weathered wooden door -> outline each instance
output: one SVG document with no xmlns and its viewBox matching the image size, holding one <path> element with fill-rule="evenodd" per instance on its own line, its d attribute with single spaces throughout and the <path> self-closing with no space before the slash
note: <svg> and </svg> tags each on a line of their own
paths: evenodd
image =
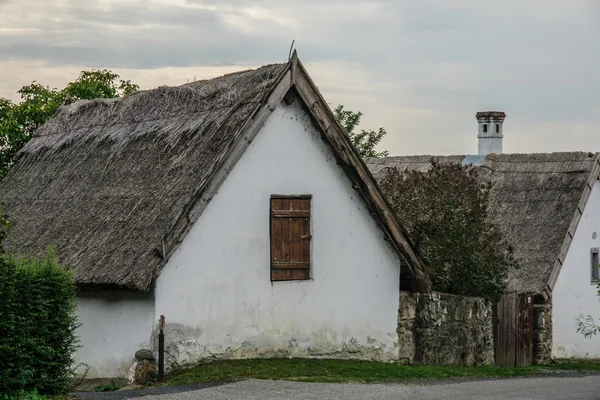
<svg viewBox="0 0 600 400">
<path fill-rule="evenodd" d="M 517 293 L 508 293 L 503 295 L 499 301 L 494 305 L 493 310 L 494 345 L 496 365 L 504 367 L 520 367 L 532 365 L 533 353 L 533 306 L 532 297 L 527 295 L 520 295 Z"/>
<path fill-rule="evenodd" d="M 524 295 L 519 296 L 518 313 L 517 333 L 516 362 L 516 366 L 528 366 L 532 365 L 533 357 L 533 305 L 532 296 Z"/>
</svg>

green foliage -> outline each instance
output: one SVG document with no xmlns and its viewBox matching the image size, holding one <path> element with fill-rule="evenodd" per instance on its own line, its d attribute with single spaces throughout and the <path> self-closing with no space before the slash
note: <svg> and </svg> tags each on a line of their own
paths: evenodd
<svg viewBox="0 0 600 400">
<path fill-rule="evenodd" d="M 120 76 L 109 70 L 94 70 L 90 71 L 82 71 L 77 80 L 68 84 L 61 94 L 68 95 L 74 100 L 101 98 L 115 98 L 127 95 L 139 89 L 138 84 L 133 84 L 128 80 L 119 80 Z"/>
<path fill-rule="evenodd" d="M 18 392 L 13 394 L 0 394 L 0 400 L 45 400 L 48 398 L 46 397 L 41 395 L 35 390 L 31 392 L 26 392 L 22 390 Z"/>
<path fill-rule="evenodd" d="M 27 142 L 37 129 L 52 117 L 68 96 L 72 101 L 81 100 L 89 100 L 97 98 L 114 98 L 129 94 L 139 88 L 137 84 L 133 84 L 128 80 L 119 80 L 119 76 L 109 70 L 93 70 L 91 71 L 82 71 L 80 75 L 75 81 L 70 83 L 63 90 L 52 89 L 47 86 L 43 86 L 35 81 L 31 84 L 23 87 L 18 91 L 21 97 L 21 103 L 15 104 L 5 98 L 0 98 L 0 179 L 4 176 L 14 161 L 17 153 Z"/>
<path fill-rule="evenodd" d="M 42 259 L 13 257 L 6 254 L 0 256 L 0 338 L 0 392 L 12 395 L 20 393 L 31 393 L 36 390 L 43 394 L 58 394 L 66 392 L 69 388 L 71 373 L 70 368 L 77 343 L 75 335 L 76 321 L 75 311 L 76 305 L 75 283 L 71 273 L 57 263 L 52 251 L 47 258 Z"/>
<path fill-rule="evenodd" d="M 372 130 L 362 130 L 359 132 L 355 132 L 355 130 L 360 123 L 361 118 L 363 114 L 361 112 L 355 113 L 349 110 L 345 110 L 343 105 L 338 105 L 334 110 L 334 114 L 336 119 L 342 126 L 345 130 L 350 138 L 352 143 L 359 153 L 364 158 L 379 158 L 388 156 L 388 151 L 377 152 L 375 148 L 387 133 L 385 129 L 381 127 L 378 131 Z"/>
<path fill-rule="evenodd" d="M 24 144 L 28 138 L 14 116 L 15 112 L 14 110 L 15 106 L 8 100 L 0 98 L 0 179 L 2 178 L 12 163 L 15 156 L 18 151 Z"/>
<path fill-rule="evenodd" d="M 586 338 L 590 338 L 594 336 L 600 332 L 600 325 L 597 325 L 596 320 L 590 315 L 583 316 L 581 313 L 577 319 L 577 332 L 582 334 Z M 596 283 L 598 296 L 600 297 L 600 281 Z"/>
<path fill-rule="evenodd" d="M 509 270 L 518 267 L 510 247 L 505 245 L 499 230 L 487 217 L 487 210 L 490 185 L 477 183 L 477 170 L 473 167 L 454 164 L 440 164 L 432 161 L 431 169 L 427 172 L 390 170 L 380 185 L 402 223 L 429 266 L 429 271 L 434 291 L 453 294 L 482 297 L 488 299 L 494 298 L 504 291 L 506 278 Z"/>
</svg>

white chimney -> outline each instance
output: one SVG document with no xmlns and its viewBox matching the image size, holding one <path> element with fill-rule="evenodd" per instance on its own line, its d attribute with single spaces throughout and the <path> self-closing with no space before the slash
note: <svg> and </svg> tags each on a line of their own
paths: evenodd
<svg viewBox="0 0 600 400">
<path fill-rule="evenodd" d="M 494 111 L 486 111 L 484 112 L 479 112 L 475 115 L 478 122 L 478 155 L 497 154 L 502 154 L 503 124 L 506 115 L 504 112 Z"/>
</svg>

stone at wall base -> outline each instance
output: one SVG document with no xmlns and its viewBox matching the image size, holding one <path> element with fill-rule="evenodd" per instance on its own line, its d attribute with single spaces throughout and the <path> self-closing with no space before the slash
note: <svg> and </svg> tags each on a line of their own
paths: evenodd
<svg viewBox="0 0 600 400">
<path fill-rule="evenodd" d="M 135 359 L 138 361 L 148 360 L 149 361 L 155 361 L 155 359 L 154 355 L 152 351 L 148 349 L 141 349 L 135 352 Z"/>
<path fill-rule="evenodd" d="M 133 383 L 141 385 L 147 384 L 155 379 L 157 375 L 157 369 L 155 361 L 142 360 L 144 361 L 138 361 L 135 370 L 134 376 Z"/>
</svg>

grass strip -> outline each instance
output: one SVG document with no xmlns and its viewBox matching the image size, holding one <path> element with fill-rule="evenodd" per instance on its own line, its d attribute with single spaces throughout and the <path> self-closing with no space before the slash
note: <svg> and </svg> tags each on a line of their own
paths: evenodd
<svg viewBox="0 0 600 400">
<path fill-rule="evenodd" d="M 328 382 L 383 383 L 419 379 L 478 378 L 506 378 L 545 374 L 557 370 L 600 371 L 600 361 L 559 361 L 546 366 L 537 366 L 521 368 L 505 368 L 494 366 L 476 366 L 472 367 L 417 365 L 410 366 L 370 361 L 319 359 L 275 359 L 221 360 L 198 365 L 192 368 L 176 370 L 167 375 L 166 380 L 167 385 L 176 385 L 205 382 L 217 382 L 252 378 L 257 379 L 288 380 L 311 382 Z"/>
</svg>

